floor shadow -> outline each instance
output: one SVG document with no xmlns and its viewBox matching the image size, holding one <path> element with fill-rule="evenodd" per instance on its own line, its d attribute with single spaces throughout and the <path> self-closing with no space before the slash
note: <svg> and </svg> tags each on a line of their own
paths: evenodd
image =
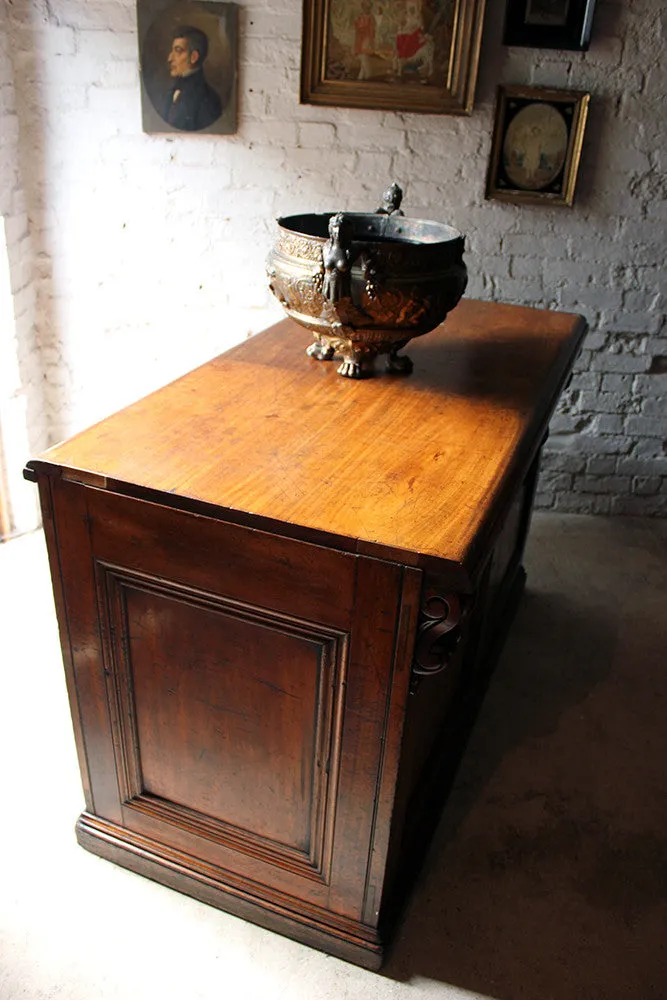
<svg viewBox="0 0 667 1000">
<path fill-rule="evenodd" d="M 501 1000 L 578 1000 L 584 998 L 663 1000 L 667 994 L 667 962 L 663 945 L 667 928 L 667 797 L 664 779 L 652 796 L 648 777 L 643 787 L 638 779 L 658 746 L 666 751 L 660 703 L 667 699 L 667 680 L 655 654 L 662 647 L 661 626 L 646 618 L 638 644 L 639 664 L 656 689 L 653 715 L 648 706 L 634 714 L 625 659 L 618 660 L 620 615 L 592 580 L 589 595 L 559 591 L 529 590 L 524 597 L 464 757 L 454 787 L 382 974 L 402 982 L 421 976 Z"/>
</svg>

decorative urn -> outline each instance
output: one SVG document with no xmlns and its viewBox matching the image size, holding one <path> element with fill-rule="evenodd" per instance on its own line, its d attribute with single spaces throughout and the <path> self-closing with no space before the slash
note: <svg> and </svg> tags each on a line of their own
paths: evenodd
<svg viewBox="0 0 667 1000">
<path fill-rule="evenodd" d="M 433 330 L 459 302 L 467 283 L 467 271 L 463 260 L 464 238 L 457 230 L 439 222 L 406 218 L 400 208 L 402 193 L 398 185 L 392 183 L 375 213 L 340 213 L 291 215 L 277 219 L 278 234 L 267 263 L 269 286 L 290 317 L 314 333 L 314 342 L 306 349 L 309 356 L 321 361 L 343 356 L 338 373 L 349 378 L 360 378 L 371 372 L 375 356 L 386 355 L 386 367 L 389 372 L 408 373 L 413 369 L 409 357 L 397 353 L 412 339 Z"/>
</svg>

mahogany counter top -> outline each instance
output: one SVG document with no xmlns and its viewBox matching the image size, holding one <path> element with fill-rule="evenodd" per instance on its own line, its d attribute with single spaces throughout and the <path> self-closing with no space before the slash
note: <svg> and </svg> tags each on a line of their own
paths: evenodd
<svg viewBox="0 0 667 1000">
<path fill-rule="evenodd" d="M 375 376 L 358 382 L 338 377 L 335 365 L 305 357 L 309 333 L 287 319 L 230 350 L 165 387 L 55 447 L 28 464 L 27 476 L 62 470 L 65 477 L 120 493 L 158 500 L 229 520 L 316 541 L 335 539 L 336 547 L 416 565 L 456 564 L 472 577 L 480 535 L 491 529 L 517 464 L 526 468 L 540 441 L 587 328 L 581 316 L 464 299 L 439 329 L 407 345 L 415 366 L 411 376 L 390 376 L 379 369 Z"/>
</svg>

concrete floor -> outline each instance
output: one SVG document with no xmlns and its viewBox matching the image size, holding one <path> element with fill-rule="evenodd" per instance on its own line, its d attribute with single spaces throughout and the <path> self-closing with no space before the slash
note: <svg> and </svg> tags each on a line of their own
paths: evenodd
<svg viewBox="0 0 667 1000">
<path fill-rule="evenodd" d="M 200 904 L 96 858 L 76 846 L 72 827 L 82 804 L 42 537 L 39 533 L 0 545 L 0 752 L 2 783 L 0 830 L 0 999 L 131 1000 L 317 1000 L 490 997 L 500 1000 L 667 1000 L 667 522 L 541 515 L 534 519 L 527 558 L 529 586 L 388 964 L 380 975 L 364 971 Z"/>
</svg>

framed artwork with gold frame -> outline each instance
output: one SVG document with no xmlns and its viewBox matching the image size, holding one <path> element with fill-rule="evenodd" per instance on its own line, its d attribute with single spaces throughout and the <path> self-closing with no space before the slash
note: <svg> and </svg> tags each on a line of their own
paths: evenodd
<svg viewBox="0 0 667 1000">
<path fill-rule="evenodd" d="M 494 134 L 487 180 L 486 197 L 519 204 L 526 203 L 572 206 L 590 97 L 586 92 L 515 86 L 505 86 L 498 89 Z"/>
<path fill-rule="evenodd" d="M 444 114 L 470 114 L 473 107 L 485 0 L 430 0 L 427 5 L 420 0 L 304 0 L 301 69 L 301 103 L 309 104 Z"/>
</svg>

